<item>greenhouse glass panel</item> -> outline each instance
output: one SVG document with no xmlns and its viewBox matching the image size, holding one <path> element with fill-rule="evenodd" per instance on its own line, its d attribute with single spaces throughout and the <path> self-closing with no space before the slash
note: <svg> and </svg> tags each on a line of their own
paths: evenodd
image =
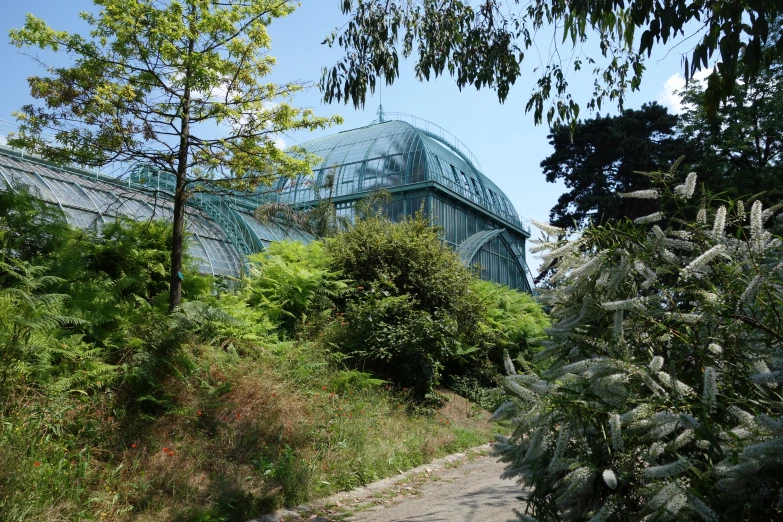
<svg viewBox="0 0 783 522">
<path fill-rule="evenodd" d="M 80 229 L 97 229 L 100 224 L 100 216 L 96 213 L 77 209 L 69 207 L 65 207 L 64 210 L 68 223 Z"/>
<path fill-rule="evenodd" d="M 213 268 L 212 264 L 210 263 L 208 254 L 202 243 L 201 239 L 195 236 L 188 238 L 188 255 L 192 258 L 198 272 L 216 275 Z"/>
<path fill-rule="evenodd" d="M 49 178 L 46 181 L 51 190 L 53 191 L 62 205 L 93 210 L 97 210 L 97 207 L 89 200 L 87 196 L 80 191 L 71 183 Z"/>
<path fill-rule="evenodd" d="M 128 211 L 125 207 L 120 199 L 114 195 L 102 190 L 84 187 L 85 192 L 89 195 L 91 199 L 96 205 L 101 213 L 114 215 L 121 214 L 127 214 Z"/>
<path fill-rule="evenodd" d="M 479 200 L 483 202 L 482 190 L 481 189 L 478 184 L 477 180 L 474 178 L 469 178 L 472 183 L 474 191 L 474 193 L 478 198 Z"/>
<path fill-rule="evenodd" d="M 361 166 L 361 163 L 352 163 L 354 164 L 344 165 L 341 169 L 336 194 L 338 196 L 349 195 L 359 191 L 359 178 Z"/>
<path fill-rule="evenodd" d="M 129 212 L 128 216 L 136 220 L 146 220 L 152 217 L 153 211 L 149 205 L 135 199 L 123 199 L 124 206 Z"/>
<path fill-rule="evenodd" d="M 233 248 L 227 244 L 217 240 L 209 238 L 202 238 L 203 244 L 211 261 L 215 273 L 222 275 L 237 275 L 239 271 L 239 265 L 235 257 L 232 253 Z"/>
<path fill-rule="evenodd" d="M 26 186 L 38 197 L 42 199 L 59 205 L 60 204 L 58 199 L 49 187 L 40 179 L 31 173 L 23 171 L 14 168 L 11 173 L 13 183 L 21 184 Z"/>
</svg>

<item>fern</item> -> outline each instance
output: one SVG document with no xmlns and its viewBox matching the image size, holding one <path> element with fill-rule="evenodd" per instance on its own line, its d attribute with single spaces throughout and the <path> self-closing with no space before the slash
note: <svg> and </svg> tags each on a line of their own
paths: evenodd
<svg viewBox="0 0 783 522">
<path fill-rule="evenodd" d="M 0 357 L 0 395 L 7 395 L 9 389 L 23 380 L 40 387 L 42 391 L 59 393 L 72 391 L 77 386 L 85 390 L 110 380 L 116 368 L 102 361 L 100 350 L 83 342 L 81 335 L 69 335 L 68 330 L 84 325 L 84 321 L 62 313 L 68 296 L 62 294 L 48 293 L 47 289 L 62 282 L 59 278 L 47 275 L 45 267 L 31 265 L 23 260 L 12 264 L 0 262 L 0 274 L 7 286 L 0 291 L 0 344 L 3 348 Z"/>
</svg>

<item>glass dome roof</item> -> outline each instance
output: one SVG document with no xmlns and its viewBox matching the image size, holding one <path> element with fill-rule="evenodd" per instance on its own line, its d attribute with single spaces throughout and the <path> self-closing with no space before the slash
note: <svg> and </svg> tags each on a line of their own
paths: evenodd
<svg viewBox="0 0 783 522">
<path fill-rule="evenodd" d="M 69 224 L 82 229 L 98 229 L 106 222 L 122 216 L 141 221 L 152 219 L 173 220 L 173 203 L 166 190 L 167 176 L 153 172 L 154 176 L 145 183 L 135 178 L 135 172 L 124 181 L 87 170 L 57 166 L 17 151 L 0 146 L 0 190 L 14 190 L 23 185 L 37 197 L 60 208 Z M 191 239 L 188 243 L 188 250 L 200 272 L 220 276 L 239 276 L 245 261 L 245 255 L 260 251 L 274 241 L 289 239 L 308 241 L 314 238 L 309 233 L 270 221 L 260 222 L 252 215 L 257 205 L 251 201 L 229 202 L 222 198 L 197 193 L 186 207 L 186 227 Z"/>
<path fill-rule="evenodd" d="M 313 168 L 314 176 L 299 176 L 294 180 L 282 178 L 275 182 L 279 202 L 288 204 L 309 202 L 327 196 L 327 175 L 333 174 L 332 197 L 358 195 L 374 190 L 432 182 L 467 199 L 492 214 L 528 232 L 528 225 L 521 220 L 508 197 L 478 169 L 476 159 L 455 138 L 447 139 L 442 128 L 415 118 L 416 125 L 400 120 L 388 121 L 311 140 L 299 146 L 308 152 L 324 159 Z"/>
</svg>

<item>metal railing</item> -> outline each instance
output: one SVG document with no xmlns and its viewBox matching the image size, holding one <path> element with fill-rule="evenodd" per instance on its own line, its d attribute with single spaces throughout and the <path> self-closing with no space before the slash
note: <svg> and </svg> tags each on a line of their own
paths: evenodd
<svg viewBox="0 0 783 522">
<path fill-rule="evenodd" d="M 445 129 L 434 123 L 411 114 L 398 112 L 384 113 L 385 118 L 388 119 L 406 122 L 447 146 L 478 171 L 482 172 L 481 166 L 476 157 L 464 143 L 455 136 Z"/>
</svg>

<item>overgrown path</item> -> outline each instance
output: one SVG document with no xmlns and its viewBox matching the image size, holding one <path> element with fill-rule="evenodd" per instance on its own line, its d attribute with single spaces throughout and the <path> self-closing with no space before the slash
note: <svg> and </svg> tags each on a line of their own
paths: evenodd
<svg viewBox="0 0 783 522">
<path fill-rule="evenodd" d="M 513 518 L 512 509 L 523 507 L 522 503 L 515 498 L 524 494 L 523 487 L 517 484 L 515 480 L 501 480 L 499 477 L 505 465 L 497 462 L 495 457 L 481 456 L 455 467 L 434 472 L 427 481 L 418 486 L 416 495 L 393 499 L 388 503 L 382 503 L 345 519 L 350 522 L 394 522 L 401 521 L 442 522 L 504 522 Z"/>
</svg>

